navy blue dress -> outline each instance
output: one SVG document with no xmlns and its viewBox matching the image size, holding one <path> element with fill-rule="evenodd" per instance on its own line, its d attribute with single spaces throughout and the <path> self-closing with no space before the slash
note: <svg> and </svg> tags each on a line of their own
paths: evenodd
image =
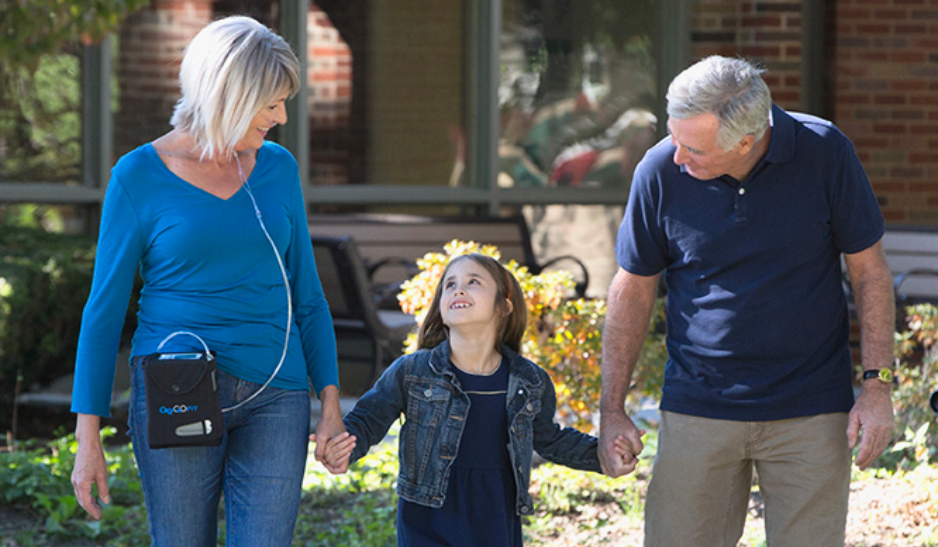
<svg viewBox="0 0 938 547">
<path fill-rule="evenodd" d="M 452 465 L 443 507 L 436 509 L 399 499 L 398 511 L 398 545 L 410 547 L 488 547 L 493 546 L 522 547 L 522 523 L 516 511 L 516 488 L 508 450 L 509 442 L 506 403 L 509 372 L 509 363 L 503 359 L 497 371 L 489 376 L 474 375 L 453 368 L 463 390 L 470 397 L 470 408 L 456 458 Z"/>
</svg>

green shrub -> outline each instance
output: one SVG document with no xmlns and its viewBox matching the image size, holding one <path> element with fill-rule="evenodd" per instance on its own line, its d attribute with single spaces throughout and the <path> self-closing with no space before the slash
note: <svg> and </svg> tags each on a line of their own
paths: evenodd
<svg viewBox="0 0 938 547">
<path fill-rule="evenodd" d="M 103 517 L 101 521 L 87 521 L 83 510 L 79 507 L 70 482 L 77 445 L 73 434 L 42 445 L 28 443 L 11 452 L 0 452 L 0 504 L 27 508 L 39 516 L 42 524 L 38 533 L 30 530 L 28 545 L 54 545 L 58 543 L 57 538 L 78 538 L 99 539 L 113 546 L 146 544 L 149 540 L 143 497 L 131 448 L 127 445 L 120 447 L 109 447 L 106 453 L 108 463 L 111 504 L 102 508 Z M 106 439 L 116 431 L 112 428 L 105 428 L 103 434 Z"/>
<path fill-rule="evenodd" d="M 21 374 L 26 387 L 36 384 L 44 384 L 73 371 L 82 311 L 91 287 L 95 248 L 93 240 L 85 236 L 49 233 L 37 228 L 0 225 L 0 311 L 0 393 L 11 393 L 17 373 Z M 135 325 L 136 297 L 133 297 L 125 322 L 127 332 Z"/>
<path fill-rule="evenodd" d="M 0 69 L 0 140 L 7 145 L 0 150 L 0 179 L 16 181 L 53 182 L 78 181 L 81 175 L 81 121 L 80 56 L 77 46 L 60 53 L 49 53 L 38 58 L 35 69 L 15 68 L 5 72 Z"/>
<path fill-rule="evenodd" d="M 47 233 L 37 229 L 4 226 L 0 228 L 0 240 L 4 241 L 0 261 L 0 385 L 11 385 L 18 370 L 27 384 L 47 382 L 73 369 L 81 312 L 90 289 L 93 263 L 93 243 L 87 237 Z"/>
<path fill-rule="evenodd" d="M 938 427 L 934 414 L 929 407 L 929 398 L 938 387 L 938 308 L 929 303 L 906 307 L 906 322 L 908 330 L 896 334 L 897 352 L 900 356 L 898 370 L 898 384 L 894 396 L 897 428 L 899 439 L 887 452 L 881 460 L 881 466 L 889 468 L 913 468 L 919 464 L 938 462 Z"/>
<path fill-rule="evenodd" d="M 295 532 L 293 545 L 320 546 L 376 547 L 396 544 L 397 495 L 394 489 L 398 473 L 397 442 L 386 442 L 372 448 L 369 454 L 351 466 L 346 474 L 334 476 L 325 471 L 313 458 L 309 458 L 301 503 Z M 396 437 L 398 429 L 394 427 L 391 434 Z"/>
</svg>

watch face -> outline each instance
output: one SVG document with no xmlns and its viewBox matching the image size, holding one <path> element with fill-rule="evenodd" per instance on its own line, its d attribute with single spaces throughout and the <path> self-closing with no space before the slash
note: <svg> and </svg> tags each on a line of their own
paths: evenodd
<svg viewBox="0 0 938 547">
<path fill-rule="evenodd" d="M 886 368 L 884 368 L 879 370 L 879 377 L 878 375 L 879 380 L 885 383 L 892 383 L 894 378 L 893 374 L 891 370 Z"/>
</svg>

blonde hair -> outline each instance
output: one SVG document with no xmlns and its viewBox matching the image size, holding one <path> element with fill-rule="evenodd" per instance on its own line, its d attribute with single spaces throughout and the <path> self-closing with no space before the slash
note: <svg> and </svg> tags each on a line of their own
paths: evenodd
<svg viewBox="0 0 938 547">
<path fill-rule="evenodd" d="M 252 18 L 240 16 L 232 16 L 210 23 L 197 34 L 186 48 L 180 69 L 181 98 L 177 102 L 170 123 L 174 128 L 188 132 L 202 150 L 202 158 L 214 158 L 216 152 L 232 156 L 234 147 L 248 131 L 252 118 L 265 107 L 276 101 L 284 95 L 293 96 L 299 88 L 299 64 L 295 55 L 287 43 L 279 36 Z"/>
<path fill-rule="evenodd" d="M 453 257 L 444 270 L 425 318 L 417 333 L 417 349 L 433 348 L 448 338 L 449 327 L 444 324 L 440 308 L 444 280 L 453 265 L 462 260 L 472 260 L 484 268 L 494 279 L 496 287 L 496 311 L 500 317 L 496 330 L 495 349 L 500 351 L 503 344 L 517 353 L 521 353 L 521 342 L 527 325 L 528 313 L 520 285 L 516 278 L 496 260 L 488 256 L 476 253 Z M 511 304 L 509 310 L 508 300 Z"/>
</svg>

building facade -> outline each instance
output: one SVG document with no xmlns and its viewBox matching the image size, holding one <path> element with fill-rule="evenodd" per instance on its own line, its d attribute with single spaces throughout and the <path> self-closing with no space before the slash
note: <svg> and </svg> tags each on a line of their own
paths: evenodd
<svg viewBox="0 0 938 547">
<path fill-rule="evenodd" d="M 71 171 L 81 175 L 56 181 L 10 179 L 0 165 L 0 202 L 38 202 L 79 205 L 87 213 L 83 223 L 92 228 L 113 159 L 169 130 L 168 122 L 178 95 L 177 71 L 186 43 L 209 21 L 228 14 L 248 14 L 277 30 L 294 45 L 305 71 L 305 85 L 297 99 L 289 102 L 290 123 L 270 134 L 298 157 L 311 214 L 366 212 L 447 215 L 526 215 L 539 253 L 585 255 L 595 287 L 602 289 L 615 270 L 612 248 L 634 167 L 646 149 L 663 136 L 664 91 L 672 76 L 696 60 L 711 54 L 748 57 L 768 67 L 767 81 L 779 106 L 830 118 L 853 140 L 888 223 L 938 227 L 938 0 L 460 0 L 153 0 L 149 7 L 128 17 L 116 37 L 101 46 L 82 47 L 82 156 Z M 0 133 L 0 160 L 7 153 Z"/>
</svg>

